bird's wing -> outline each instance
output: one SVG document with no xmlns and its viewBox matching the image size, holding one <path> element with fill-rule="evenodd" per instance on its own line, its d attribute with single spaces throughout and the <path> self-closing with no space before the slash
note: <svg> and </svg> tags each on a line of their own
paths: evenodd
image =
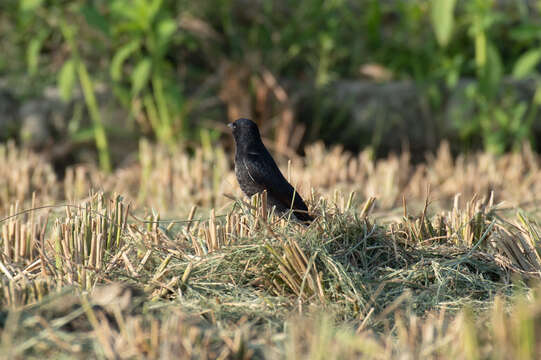
<svg viewBox="0 0 541 360">
<path fill-rule="evenodd" d="M 243 159 L 243 165 L 254 182 L 264 186 L 268 193 L 281 202 L 285 207 L 290 208 L 292 204 L 292 199 L 294 195 L 293 205 L 293 209 L 304 211 L 308 210 L 304 202 L 300 196 L 283 176 L 278 167 L 272 158 L 269 153 L 248 153 Z"/>
</svg>

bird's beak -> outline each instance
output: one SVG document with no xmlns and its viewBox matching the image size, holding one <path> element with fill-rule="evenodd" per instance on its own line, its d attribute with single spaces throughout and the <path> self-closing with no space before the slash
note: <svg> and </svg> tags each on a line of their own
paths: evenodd
<svg viewBox="0 0 541 360">
<path fill-rule="evenodd" d="M 228 123 L 227 125 L 232 131 L 233 129 L 233 123 Z"/>
</svg>

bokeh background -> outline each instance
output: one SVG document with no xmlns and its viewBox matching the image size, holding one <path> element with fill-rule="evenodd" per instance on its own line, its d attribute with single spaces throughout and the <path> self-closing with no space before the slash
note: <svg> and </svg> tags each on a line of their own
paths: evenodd
<svg viewBox="0 0 541 360">
<path fill-rule="evenodd" d="M 3 0 L 0 4 L 0 141 L 11 139 L 48 154 L 58 171 L 79 161 L 96 161 L 105 172 L 128 160 L 143 137 L 167 146 L 181 145 L 188 149 L 219 143 L 232 146 L 225 123 L 243 115 L 257 121 L 271 149 L 280 155 L 303 154 L 304 145 L 318 141 L 340 145 L 353 152 L 368 148 L 380 156 L 407 148 L 416 160 L 437 149 L 444 138 L 450 142 L 452 154 L 482 150 L 498 154 L 515 150 L 527 142 L 539 151 L 541 88 L 541 1 L 531 0 L 299 0 L 204 0 L 200 1 L 166 0 Z"/>
</svg>

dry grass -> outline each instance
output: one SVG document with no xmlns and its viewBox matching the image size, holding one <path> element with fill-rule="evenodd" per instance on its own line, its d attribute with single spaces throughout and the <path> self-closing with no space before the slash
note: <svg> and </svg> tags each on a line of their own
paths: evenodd
<svg viewBox="0 0 541 360">
<path fill-rule="evenodd" d="M 499 157 L 483 153 L 452 159 L 448 144 L 443 144 L 435 156 L 428 156 L 425 164 L 412 164 L 408 153 L 375 161 L 368 150 L 355 156 L 336 147 L 328 150 L 320 143 L 306 148 L 306 158 L 293 158 L 290 164 L 284 162 L 282 168 L 302 194 L 316 202 L 322 197 L 332 202 L 349 200 L 344 194 L 356 193 L 355 205 L 359 205 L 362 200 L 373 196 L 377 197 L 376 210 L 383 210 L 387 215 L 392 208 L 402 214 L 403 196 L 415 210 L 421 210 L 429 186 L 432 200 L 431 210 L 444 210 L 453 205 L 456 194 L 460 192 L 462 201 L 470 199 L 474 196 L 487 197 L 494 191 L 496 203 L 504 200 L 510 205 L 528 206 L 536 203 L 541 192 L 539 156 L 526 147 L 519 153 Z M 30 208 L 33 192 L 37 195 L 38 205 L 78 200 L 87 197 L 90 190 L 121 194 L 137 207 L 159 209 L 162 214 L 186 215 L 193 205 L 220 210 L 232 202 L 223 194 L 241 195 L 231 165 L 231 159 L 221 147 L 198 149 L 192 156 L 180 149 L 172 152 L 160 147 L 152 146 L 144 140 L 140 143 L 139 160 L 118 170 L 114 174 L 107 176 L 101 173 L 92 165 L 79 165 L 69 169 L 63 182 L 56 181 L 51 165 L 38 155 L 15 148 L 14 144 L 0 145 L 0 172 L 9 175 L 0 179 L 0 211 L 6 213 L 11 205 L 18 201 L 20 207 Z"/>
<path fill-rule="evenodd" d="M 0 231 L 0 328 L 0 353 L 9 358 L 75 357 L 118 358 L 357 358 L 361 356 L 377 359 L 402 358 L 534 358 L 541 350 L 536 329 L 541 303 L 534 284 L 541 277 L 540 234 L 535 196 L 541 184 L 537 156 L 527 150 L 497 159 L 484 154 L 452 160 L 445 146 L 424 165 L 412 166 L 407 155 L 372 162 L 366 152 L 356 157 L 335 149 L 328 152 L 318 144 L 308 149 L 304 171 L 296 158 L 287 171 L 318 218 L 309 228 L 267 212 L 265 195 L 246 201 L 241 198 L 227 158 L 221 148 L 201 150 L 191 157 L 180 152 L 173 154 L 141 144 L 140 162 L 106 177 L 89 167 L 80 166 L 68 171 L 64 183 L 56 182 L 48 164 L 37 156 L 7 145 L 0 152 L 13 174 L 0 185 L 2 194 Z M 157 209 L 176 216 L 180 221 L 163 220 Z M 64 196 L 69 202 L 57 208 L 42 205 L 62 202 Z M 42 170 L 29 170 L 31 164 Z"/>
</svg>

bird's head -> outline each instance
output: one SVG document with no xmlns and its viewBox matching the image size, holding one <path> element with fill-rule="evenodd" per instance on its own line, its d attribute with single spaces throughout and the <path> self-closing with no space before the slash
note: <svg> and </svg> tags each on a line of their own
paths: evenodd
<svg viewBox="0 0 541 360">
<path fill-rule="evenodd" d="M 256 123 L 251 120 L 245 118 L 241 118 L 233 122 L 228 124 L 228 126 L 232 131 L 234 137 L 237 144 L 242 143 L 246 144 L 253 143 L 257 143 L 261 141 L 260 134 Z"/>
</svg>

